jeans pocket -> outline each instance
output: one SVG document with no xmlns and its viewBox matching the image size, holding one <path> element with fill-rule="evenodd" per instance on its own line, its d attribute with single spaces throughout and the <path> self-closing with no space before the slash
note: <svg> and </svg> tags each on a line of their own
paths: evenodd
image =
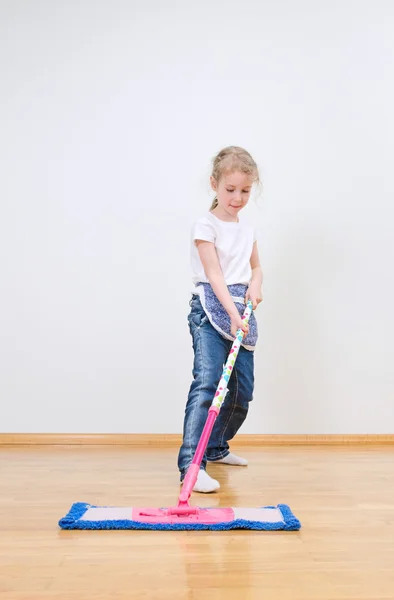
<svg viewBox="0 0 394 600">
<path fill-rule="evenodd" d="M 200 310 L 192 310 L 189 314 L 188 319 L 190 328 L 199 328 L 203 326 L 204 324 L 208 322 L 208 317 L 205 312 L 206 311 Z"/>
</svg>

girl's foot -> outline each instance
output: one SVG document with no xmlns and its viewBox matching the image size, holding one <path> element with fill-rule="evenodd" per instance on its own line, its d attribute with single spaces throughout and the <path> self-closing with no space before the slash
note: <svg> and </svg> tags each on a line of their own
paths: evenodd
<svg viewBox="0 0 394 600">
<path fill-rule="evenodd" d="M 237 456 L 231 453 L 230 452 L 227 456 L 221 459 L 215 461 L 211 461 L 213 462 L 221 464 L 225 464 L 237 466 L 247 466 L 249 462 L 245 459 Z"/>
<path fill-rule="evenodd" d="M 203 493 L 210 493 L 219 490 L 220 486 L 219 482 L 210 477 L 204 469 L 200 469 L 196 483 L 192 491 Z"/>
</svg>

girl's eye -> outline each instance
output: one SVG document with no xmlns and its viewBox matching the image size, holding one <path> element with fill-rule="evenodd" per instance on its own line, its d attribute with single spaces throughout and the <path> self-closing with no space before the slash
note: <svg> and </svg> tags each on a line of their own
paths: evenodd
<svg viewBox="0 0 394 600">
<path fill-rule="evenodd" d="M 232 192 L 235 190 L 231 190 L 227 189 L 227 192 Z"/>
</svg>

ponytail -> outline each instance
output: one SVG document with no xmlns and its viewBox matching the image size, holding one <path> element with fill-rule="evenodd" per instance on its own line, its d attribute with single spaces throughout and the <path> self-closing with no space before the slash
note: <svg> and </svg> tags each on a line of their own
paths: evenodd
<svg viewBox="0 0 394 600">
<path fill-rule="evenodd" d="M 217 197 L 215 197 L 212 202 L 210 209 L 210 211 L 214 210 L 218 205 L 218 202 Z"/>
</svg>

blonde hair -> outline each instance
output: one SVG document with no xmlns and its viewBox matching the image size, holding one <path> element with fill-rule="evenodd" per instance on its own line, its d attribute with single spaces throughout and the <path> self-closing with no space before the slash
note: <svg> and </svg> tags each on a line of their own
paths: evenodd
<svg viewBox="0 0 394 600">
<path fill-rule="evenodd" d="M 229 146 L 220 151 L 213 160 L 212 177 L 218 182 L 225 173 L 230 173 L 235 171 L 239 171 L 246 174 L 254 176 L 254 182 L 260 183 L 259 173 L 257 165 L 251 155 L 243 148 L 236 146 Z M 216 196 L 212 203 L 210 210 L 212 210 L 218 206 L 218 201 Z"/>
</svg>

